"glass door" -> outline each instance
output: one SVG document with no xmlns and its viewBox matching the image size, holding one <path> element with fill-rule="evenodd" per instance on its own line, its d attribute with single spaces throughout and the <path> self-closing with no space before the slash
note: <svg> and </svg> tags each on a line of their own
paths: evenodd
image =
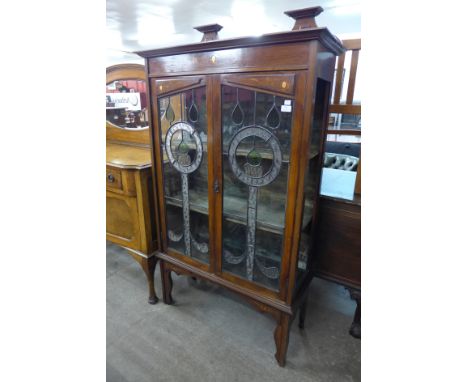
<svg viewBox="0 0 468 382">
<path fill-rule="evenodd" d="M 222 272 L 230 274 L 260 285 L 274 291 L 278 291 L 283 257 L 283 243 L 286 215 L 292 127 L 293 120 L 294 102 L 293 96 L 279 93 L 274 89 L 274 75 L 240 77 L 240 85 L 223 81 L 221 87 L 222 117 L 221 115 L 223 179 L 222 236 Z M 279 89 L 284 90 L 286 81 L 278 81 Z"/>
<path fill-rule="evenodd" d="M 162 226 L 168 253 L 174 253 L 205 264 L 210 264 L 209 206 L 208 179 L 208 162 L 207 97 L 206 86 L 201 86 L 178 92 L 171 91 L 170 95 L 162 95 L 158 96 L 159 140 L 161 158 L 163 199 L 165 214 L 165 222 Z M 176 79 L 172 83 L 168 80 L 164 80 L 164 85 L 173 88 L 185 80 Z M 156 88 L 164 89 L 162 85 L 157 81 Z"/>
</svg>

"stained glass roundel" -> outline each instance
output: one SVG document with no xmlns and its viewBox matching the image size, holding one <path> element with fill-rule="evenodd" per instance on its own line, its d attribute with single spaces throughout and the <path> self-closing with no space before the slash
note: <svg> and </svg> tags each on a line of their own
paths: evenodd
<svg viewBox="0 0 468 382">
<path fill-rule="evenodd" d="M 282 156 L 279 141 L 271 132 L 264 128 L 254 126 L 239 130 L 233 137 L 230 143 L 228 154 L 229 161 L 233 172 L 238 179 L 249 186 L 257 187 L 264 186 L 272 182 L 278 175 L 280 171 L 282 162 Z M 270 169 L 264 174 L 260 171 L 252 171 L 256 167 L 260 164 L 261 158 L 260 154 L 253 148 L 249 151 L 246 165 L 243 170 L 239 165 L 237 160 L 238 152 L 238 148 L 242 141 L 251 137 L 259 138 L 269 146 L 273 155 L 272 162 Z M 247 167 L 250 171 L 246 171 Z"/>
<path fill-rule="evenodd" d="M 181 173 L 188 174 L 197 170 L 201 163 L 203 154 L 203 146 L 199 135 L 190 124 L 183 122 L 177 122 L 170 127 L 166 135 L 165 146 L 167 155 L 171 164 Z M 193 159 L 189 154 L 189 151 L 193 150 L 193 145 L 189 145 L 184 139 L 184 134 L 189 135 L 191 142 L 194 142 L 194 146 L 195 154 Z M 173 139 L 177 136 L 182 137 L 181 142 L 178 143 L 175 150 L 172 143 Z"/>
</svg>

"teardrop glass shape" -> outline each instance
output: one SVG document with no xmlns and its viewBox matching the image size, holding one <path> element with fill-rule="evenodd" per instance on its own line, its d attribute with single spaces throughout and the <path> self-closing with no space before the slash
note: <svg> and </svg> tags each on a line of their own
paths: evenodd
<svg viewBox="0 0 468 382">
<path fill-rule="evenodd" d="M 280 114 L 275 102 L 274 98 L 273 104 L 270 109 L 267 115 L 266 121 L 268 126 L 272 129 L 277 129 L 280 125 Z"/>
<path fill-rule="evenodd" d="M 239 103 L 237 103 L 231 115 L 231 118 L 234 124 L 239 125 L 240 125 L 243 123 L 244 117 L 244 113 Z"/>
<path fill-rule="evenodd" d="M 197 107 L 193 101 L 189 109 L 189 111 L 188 116 L 190 121 L 194 123 L 198 121 L 198 117 L 199 115 Z"/>
<path fill-rule="evenodd" d="M 170 125 L 175 119 L 175 114 L 170 102 L 169 102 L 168 106 L 165 112 L 165 119 L 170 122 Z"/>
</svg>

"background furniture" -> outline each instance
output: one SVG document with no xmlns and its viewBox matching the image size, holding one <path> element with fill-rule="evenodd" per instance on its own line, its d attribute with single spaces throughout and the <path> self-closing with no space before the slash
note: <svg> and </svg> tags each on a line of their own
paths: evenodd
<svg viewBox="0 0 468 382">
<path fill-rule="evenodd" d="M 331 156 L 337 153 L 342 159 L 347 157 L 351 160 L 359 158 L 354 196 L 351 200 L 320 195 L 320 200 L 316 247 L 313 269 L 316 276 L 342 285 L 349 289 L 351 297 L 356 301 L 357 305 L 354 320 L 350 329 L 350 334 L 360 339 L 360 302 L 361 280 L 361 208 L 360 173 L 361 169 L 360 148 L 360 143 L 326 141 L 324 150 Z M 359 54 L 361 47 L 361 39 L 354 40 L 344 40 L 343 44 L 351 56 L 349 75 L 345 76 L 345 53 L 337 57 L 337 67 L 334 88 L 333 102 L 330 106 L 330 113 L 341 113 L 351 116 L 356 116 L 360 122 L 361 105 L 354 102 L 354 96 Z M 360 123 L 358 128 L 341 128 L 337 131 L 335 124 L 327 130 L 328 135 L 351 136 L 361 136 Z M 345 78 L 348 80 L 346 96 L 343 104 L 342 100 L 342 91 Z M 323 166 L 328 167 L 329 163 L 325 162 Z"/>
<path fill-rule="evenodd" d="M 106 236 L 107 240 L 126 248 L 129 253 L 142 267 L 147 277 L 149 292 L 149 303 L 154 304 L 158 301 L 154 287 L 154 272 L 157 260 L 153 253 L 156 247 L 156 227 L 155 223 L 156 215 L 154 204 L 151 168 L 151 151 L 149 145 L 149 128 L 132 128 L 120 127 L 112 123 L 114 115 L 114 103 L 106 116 L 112 120 L 106 122 Z M 138 81 L 146 86 L 146 77 L 143 65 L 126 64 L 107 67 L 107 84 L 128 81 Z M 132 111 L 132 114 L 143 114 L 144 110 Z M 135 96 L 135 94 L 115 92 L 118 96 L 127 94 Z M 118 122 L 126 124 L 125 119 L 121 120 L 119 115 Z M 125 107 L 118 112 L 126 113 Z M 140 100 L 145 95 L 139 94 Z M 110 99 L 106 97 L 108 105 Z"/>
<path fill-rule="evenodd" d="M 262 312 L 269 312 L 277 321 L 274 337 L 276 344 L 276 359 L 282 367 L 285 363 L 290 326 L 296 312 L 300 310 L 299 326 L 303 326 L 306 308 L 305 303 L 309 284 L 312 278 L 309 258 L 316 218 L 323 150 L 335 56 L 344 51 L 340 42 L 325 28 L 316 27 L 314 17 L 323 11 L 321 7 L 285 12 L 296 20 L 293 31 L 217 41 L 217 33 L 222 27 L 216 24 L 195 28 L 204 33 L 202 43 L 138 52 L 145 59 L 150 93 L 155 171 L 158 198 L 160 246 L 156 256 L 160 259 L 164 303 L 173 303 L 171 272 L 209 280 L 238 293 Z"/>
</svg>

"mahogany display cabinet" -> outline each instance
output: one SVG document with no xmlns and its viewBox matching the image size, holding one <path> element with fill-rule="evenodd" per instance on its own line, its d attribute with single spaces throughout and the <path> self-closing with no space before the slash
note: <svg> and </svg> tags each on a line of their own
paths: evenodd
<svg viewBox="0 0 468 382">
<path fill-rule="evenodd" d="M 312 277 L 310 263 L 319 189 L 323 148 L 335 59 L 344 50 L 341 42 L 326 29 L 317 27 L 313 18 L 323 10 L 319 6 L 285 13 L 297 20 L 292 31 L 249 37 L 218 40 L 217 33 L 222 27 L 216 24 L 195 28 L 205 34 L 201 43 L 137 52 L 145 61 L 150 90 L 151 124 L 155 184 L 158 212 L 159 249 L 156 254 L 160 261 L 164 302 L 171 305 L 172 272 L 207 280 L 237 292 L 261 311 L 271 313 L 278 323 L 273 335 L 276 345 L 276 359 L 282 367 L 285 363 L 290 325 L 297 311 L 301 311 L 299 325 L 303 326 L 308 286 Z"/>
</svg>

